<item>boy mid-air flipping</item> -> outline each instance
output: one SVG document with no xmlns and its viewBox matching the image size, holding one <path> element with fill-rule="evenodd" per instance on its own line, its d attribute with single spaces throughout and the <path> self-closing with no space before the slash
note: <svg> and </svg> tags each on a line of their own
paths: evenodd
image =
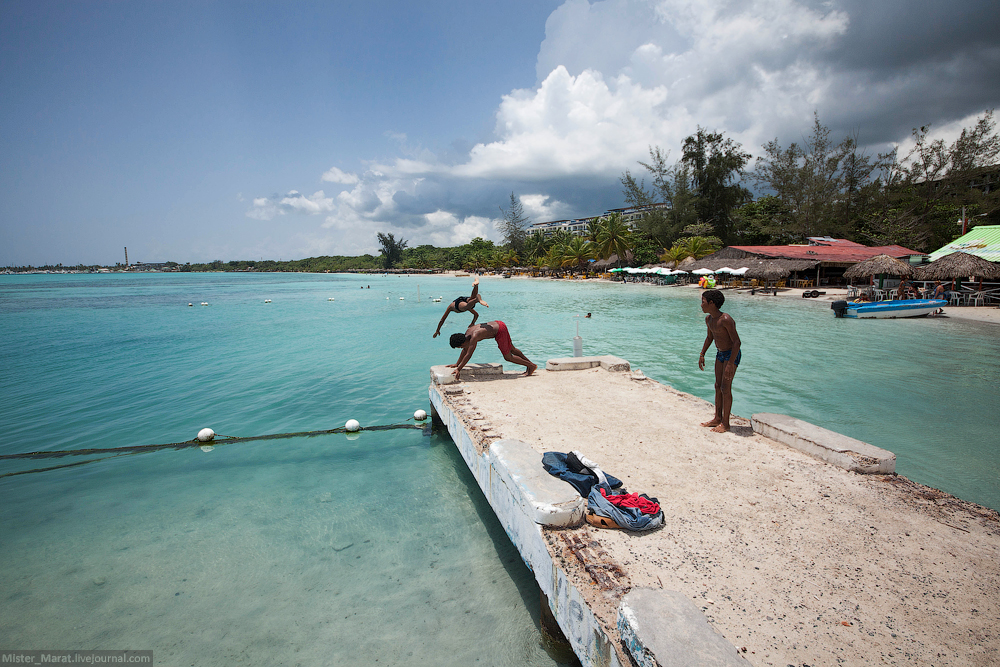
<svg viewBox="0 0 1000 667">
<path fill-rule="evenodd" d="M 457 362 L 447 366 L 455 368 L 454 377 L 459 380 L 461 371 L 470 360 L 479 341 L 489 338 L 494 338 L 505 360 L 527 367 L 524 376 L 529 376 L 533 374 L 537 367 L 518 349 L 514 347 L 506 326 L 501 320 L 477 325 L 470 326 L 465 334 L 456 333 L 451 335 L 450 344 L 452 348 L 461 348 L 462 351 Z"/>
<path fill-rule="evenodd" d="M 467 297 L 459 297 L 450 303 L 439 323 L 437 329 L 431 338 L 436 338 L 440 333 L 441 328 L 448 316 L 452 312 L 472 312 L 474 316 L 470 326 L 474 325 L 478 318 L 478 313 L 474 308 L 477 303 L 489 308 L 487 303 L 478 294 L 478 287 L 479 281 L 477 276 L 474 282 L 471 296 Z"/>
<path fill-rule="evenodd" d="M 741 342 L 736 330 L 733 318 L 720 310 L 725 300 L 723 293 L 718 290 L 707 290 L 702 294 L 701 309 L 707 314 L 706 323 L 708 331 L 698 362 L 700 371 L 705 369 L 705 354 L 714 340 L 717 350 L 715 365 L 715 417 L 711 420 L 700 425 L 711 428 L 715 432 L 726 432 L 730 430 L 730 413 L 732 405 L 731 385 L 741 358 Z"/>
</svg>

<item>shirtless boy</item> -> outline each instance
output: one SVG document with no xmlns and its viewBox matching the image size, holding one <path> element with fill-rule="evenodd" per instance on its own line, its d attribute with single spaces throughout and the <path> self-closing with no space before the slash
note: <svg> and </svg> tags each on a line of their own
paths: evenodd
<svg viewBox="0 0 1000 667">
<path fill-rule="evenodd" d="M 479 281 L 477 276 L 473 284 L 473 290 L 471 296 L 467 297 L 459 297 L 450 303 L 439 323 L 437 329 L 431 338 L 436 338 L 440 333 L 441 328 L 448 316 L 452 312 L 472 312 L 474 316 L 470 326 L 474 325 L 479 316 L 477 312 L 474 308 L 476 304 L 481 304 L 486 307 L 490 307 L 478 294 L 478 287 Z"/>
<path fill-rule="evenodd" d="M 730 413 L 732 405 L 731 384 L 741 358 L 741 342 L 736 330 L 734 321 L 731 316 L 720 311 L 725 299 L 723 293 L 718 290 L 707 290 L 702 294 L 701 310 L 707 314 L 706 323 L 708 331 L 698 363 L 700 371 L 705 369 L 705 354 L 714 340 L 717 350 L 715 365 L 715 417 L 711 420 L 700 425 L 711 428 L 715 432 L 726 432 L 730 430 Z"/>
<path fill-rule="evenodd" d="M 470 360 L 478 342 L 488 338 L 494 338 L 505 360 L 527 367 L 527 371 L 522 375 L 531 376 L 537 367 L 520 350 L 514 347 L 506 326 L 501 320 L 487 323 L 470 326 L 465 334 L 456 333 L 451 335 L 450 344 L 452 348 L 463 348 L 456 364 L 447 365 L 455 368 L 454 375 L 456 379 L 460 379 L 460 372 Z"/>
</svg>

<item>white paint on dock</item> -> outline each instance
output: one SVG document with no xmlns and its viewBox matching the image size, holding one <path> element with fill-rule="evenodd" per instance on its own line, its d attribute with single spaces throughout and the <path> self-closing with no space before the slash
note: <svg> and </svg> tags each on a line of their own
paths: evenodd
<svg viewBox="0 0 1000 667">
<path fill-rule="evenodd" d="M 821 460 L 853 472 L 868 474 L 891 474 L 895 472 L 896 455 L 892 452 L 789 416 L 770 413 L 759 413 L 753 415 L 751 420 L 754 431 L 772 439 L 781 442 Z"/>
</svg>

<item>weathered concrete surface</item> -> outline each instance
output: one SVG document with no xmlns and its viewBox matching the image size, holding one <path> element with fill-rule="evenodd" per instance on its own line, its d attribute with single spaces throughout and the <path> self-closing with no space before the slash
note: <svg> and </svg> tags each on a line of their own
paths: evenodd
<svg viewBox="0 0 1000 667">
<path fill-rule="evenodd" d="M 753 431 L 783 443 L 817 458 L 847 470 L 865 474 L 890 474 L 895 472 L 896 455 L 891 452 L 790 416 L 771 413 L 758 413 L 751 416 Z"/>
<path fill-rule="evenodd" d="M 612 372 L 622 372 L 631 370 L 629 361 L 610 355 L 596 356 L 572 357 L 551 359 L 546 362 L 545 369 L 551 371 L 559 371 L 582 370 L 595 367 L 600 367 Z"/>
<path fill-rule="evenodd" d="M 541 527 L 512 501 L 504 523 L 585 664 L 630 664 L 617 629 L 618 607 L 626 593 L 638 587 L 678 592 L 698 607 L 713 627 L 753 665 L 833 665 L 837 664 L 1000 665 L 1000 517 L 996 512 L 894 475 L 860 475 L 826 463 L 753 431 L 747 419 L 733 418 L 733 432 L 718 434 L 698 425 L 713 414 L 711 403 L 652 381 L 595 367 L 573 372 L 539 372 L 529 378 L 511 373 L 431 388 L 456 443 L 489 498 L 503 489 L 490 479 L 502 461 L 488 456 L 493 443 L 507 438 L 527 443 L 538 453 L 578 449 L 625 482 L 628 490 L 657 496 L 666 515 L 663 529 L 640 534 L 582 527 L 557 530 Z"/>
<path fill-rule="evenodd" d="M 529 444 L 516 440 L 499 440 L 490 447 L 491 464 L 498 481 L 507 488 L 503 498 L 519 503 L 519 510 L 539 525 L 551 527 L 570 527 L 579 525 L 583 519 L 588 503 L 569 485 L 550 475 L 541 467 L 539 454 Z"/>
<path fill-rule="evenodd" d="M 468 364 L 463 369 L 463 373 L 467 375 L 470 379 L 481 379 L 492 376 L 502 376 L 503 372 L 503 368 L 501 364 L 491 363 L 478 363 L 476 364 Z M 431 366 L 431 383 L 441 385 L 450 385 L 458 382 L 454 376 L 454 368 L 443 365 Z"/>
<path fill-rule="evenodd" d="M 712 627 L 698 608 L 680 592 L 646 588 L 635 588 L 622 599 L 618 614 L 618 629 L 623 643 L 640 667 L 747 667 L 747 663 L 735 648 Z"/>
</svg>

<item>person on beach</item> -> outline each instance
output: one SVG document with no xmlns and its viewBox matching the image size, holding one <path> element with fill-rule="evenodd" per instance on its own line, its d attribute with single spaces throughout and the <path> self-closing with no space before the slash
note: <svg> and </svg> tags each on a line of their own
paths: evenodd
<svg viewBox="0 0 1000 667">
<path fill-rule="evenodd" d="M 705 354 L 714 340 L 717 350 L 715 365 L 715 417 L 700 426 L 709 427 L 715 432 L 726 432 L 730 430 L 730 413 L 732 405 L 732 396 L 731 387 L 734 376 L 741 359 L 741 342 L 738 336 L 733 318 L 720 310 L 726 299 L 720 290 L 706 290 L 702 296 L 701 309 L 706 315 L 707 335 L 698 362 L 700 371 L 705 369 Z"/>
<path fill-rule="evenodd" d="M 454 376 L 459 380 L 461 371 L 469 361 L 479 342 L 485 339 L 494 338 L 505 360 L 528 368 L 523 376 L 531 376 L 537 367 L 520 350 L 514 347 L 506 326 L 501 320 L 477 325 L 471 325 L 465 334 L 456 333 L 451 335 L 450 340 L 451 348 L 462 348 L 458 361 L 446 367 L 455 367 Z"/>
<path fill-rule="evenodd" d="M 479 281 L 477 276 L 474 282 L 471 296 L 467 297 L 459 297 L 450 303 L 439 323 L 437 329 L 431 338 L 436 338 L 439 334 L 442 327 L 450 312 L 472 312 L 474 316 L 470 325 L 475 325 L 479 315 L 475 308 L 476 304 L 481 304 L 485 307 L 489 307 L 487 303 L 478 295 L 478 287 Z"/>
</svg>

